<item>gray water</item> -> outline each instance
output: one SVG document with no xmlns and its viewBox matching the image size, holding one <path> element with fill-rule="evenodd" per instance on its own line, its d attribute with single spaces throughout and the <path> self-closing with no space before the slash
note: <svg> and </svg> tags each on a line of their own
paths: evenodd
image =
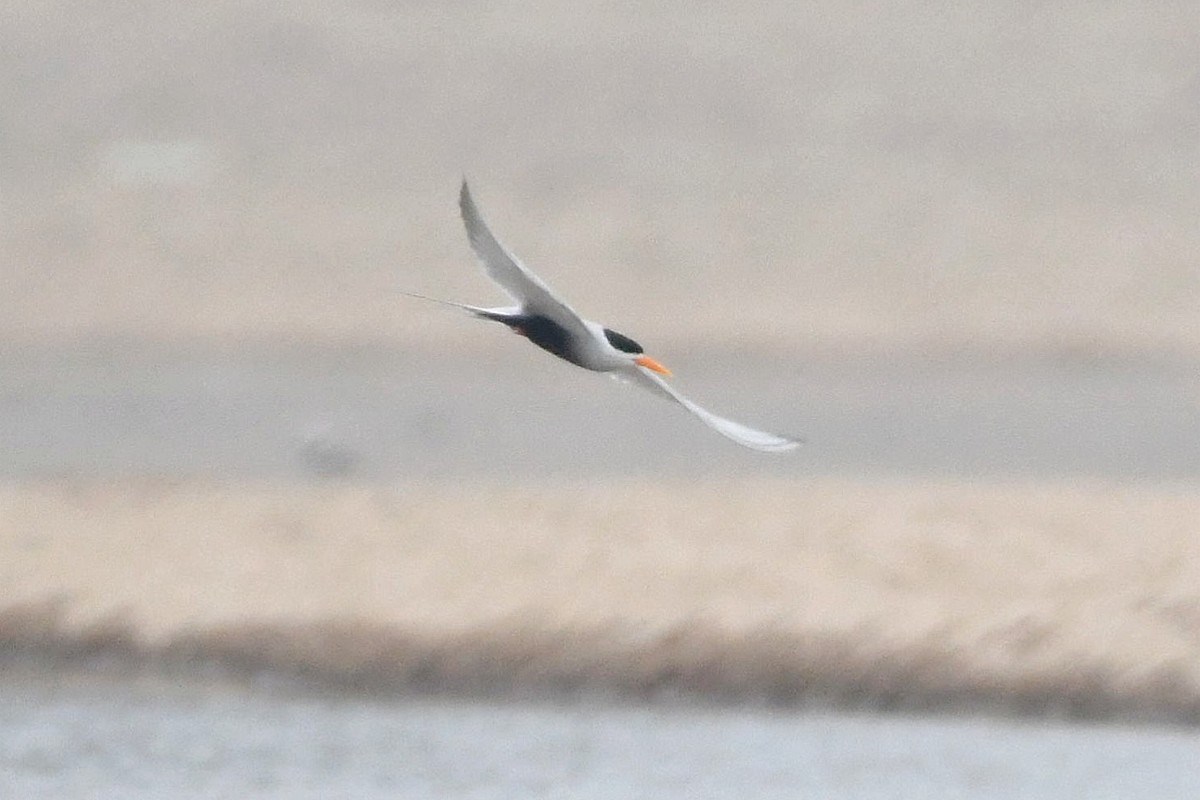
<svg viewBox="0 0 1200 800">
<path fill-rule="evenodd" d="M 0 476 L 22 478 L 64 474 L 111 476 L 150 474 L 301 480 L 329 474 L 369 480 L 458 479 L 467 476 L 514 478 L 632 474 L 660 476 L 741 473 L 882 475 L 1029 478 L 1074 476 L 1124 480 L 1175 480 L 1200 478 L 1200 372 L 1191 363 L 1143 360 L 959 359 L 948 362 L 873 358 L 834 360 L 701 353 L 675 360 L 676 384 L 704 406 L 751 424 L 801 435 L 808 444 L 788 457 L 767 457 L 733 446 L 675 405 L 553 359 L 513 338 L 512 347 L 473 357 L 438 357 L 380 347 L 173 349 L 134 343 L 101 342 L 69 349 L 13 345 L 0 353 Z"/>
<path fill-rule="evenodd" d="M 375 700 L 293 693 L 276 687 L 169 682 L 164 679 L 0 681 L 0 796 L 28 798 L 276 798 L 517 797 L 634 798 L 835 797 L 858 798 L 1143 798 L 1192 800 L 1200 794 L 1200 734 L 1187 730 L 1076 726 L 1043 722 L 902 718 L 684 707 L 633 707 L 605 704 L 554 705 L 455 701 L 440 699 Z"/>
</svg>

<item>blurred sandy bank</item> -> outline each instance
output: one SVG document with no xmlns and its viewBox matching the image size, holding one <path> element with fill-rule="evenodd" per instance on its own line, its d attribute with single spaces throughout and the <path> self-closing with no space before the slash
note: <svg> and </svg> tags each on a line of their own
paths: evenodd
<svg viewBox="0 0 1200 800">
<path fill-rule="evenodd" d="M 335 485 L 288 487 L 160 481 L 8 484 L 0 494 L 0 638 L 5 653 L 70 661 L 115 657 L 118 663 L 214 666 L 297 675 L 328 685 L 386 690 L 598 691 L 638 697 L 670 695 L 905 708 L 983 708 L 1039 714 L 1137 715 L 1194 721 L 1200 717 L 1200 556 L 1196 534 L 1200 497 L 1193 488 L 1124 488 L 1108 485 L 806 481 L 765 479 L 687 484 L 606 481 L 381 488 Z"/>
</svg>

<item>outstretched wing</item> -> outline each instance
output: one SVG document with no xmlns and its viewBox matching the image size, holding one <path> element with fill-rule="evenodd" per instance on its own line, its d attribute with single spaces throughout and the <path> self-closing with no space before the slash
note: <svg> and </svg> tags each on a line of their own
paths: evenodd
<svg viewBox="0 0 1200 800">
<path fill-rule="evenodd" d="M 675 391 L 663 378 L 648 369 L 638 366 L 633 371 L 621 373 L 629 376 L 634 383 L 681 405 L 718 433 L 745 447 L 764 452 L 785 452 L 799 447 L 800 441 L 749 427 L 740 423 L 721 417 L 706 410 Z"/>
<path fill-rule="evenodd" d="M 522 306 L 523 312 L 545 316 L 580 336 L 590 336 L 582 318 L 567 304 L 556 296 L 545 283 L 527 268 L 500 243 L 488 228 L 471 195 L 467 182 L 464 179 L 460 193 L 460 210 L 471 246 L 489 277 Z"/>
</svg>

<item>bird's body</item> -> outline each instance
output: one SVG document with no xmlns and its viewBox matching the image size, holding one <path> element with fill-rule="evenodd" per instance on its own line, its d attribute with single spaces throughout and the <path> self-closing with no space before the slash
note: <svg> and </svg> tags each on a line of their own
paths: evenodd
<svg viewBox="0 0 1200 800">
<path fill-rule="evenodd" d="M 406 293 L 411 296 L 459 308 L 479 318 L 502 323 L 548 352 L 585 369 L 613 374 L 680 404 L 719 433 L 746 447 L 767 452 L 779 452 L 796 448 L 797 440 L 758 430 L 712 414 L 676 392 L 661 376 L 671 376 L 670 371 L 645 354 L 641 346 L 631 338 L 582 317 L 552 292 L 547 285 L 506 250 L 490 231 L 479 212 L 464 180 L 460 194 L 460 208 L 470 243 L 486 272 L 518 305 L 505 307 L 487 308 Z"/>
</svg>

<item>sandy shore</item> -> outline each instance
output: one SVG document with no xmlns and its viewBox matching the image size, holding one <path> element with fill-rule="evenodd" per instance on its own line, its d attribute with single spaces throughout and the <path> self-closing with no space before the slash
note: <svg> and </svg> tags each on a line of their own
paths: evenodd
<svg viewBox="0 0 1200 800">
<path fill-rule="evenodd" d="M 1120 488 L 1114 486 L 762 480 L 667 484 L 596 482 L 407 487 L 225 485 L 181 482 L 46 482 L 5 485 L 0 492 L 0 640 L 3 652 L 41 658 L 115 657 L 124 664 L 205 664 L 299 675 L 333 685 L 376 689 L 609 691 L 638 697 L 680 693 L 792 703 L 825 702 L 874 707 L 979 707 L 1044 714 L 1139 715 L 1192 720 L 1200 719 L 1200 494 L 1193 488 Z"/>
</svg>

